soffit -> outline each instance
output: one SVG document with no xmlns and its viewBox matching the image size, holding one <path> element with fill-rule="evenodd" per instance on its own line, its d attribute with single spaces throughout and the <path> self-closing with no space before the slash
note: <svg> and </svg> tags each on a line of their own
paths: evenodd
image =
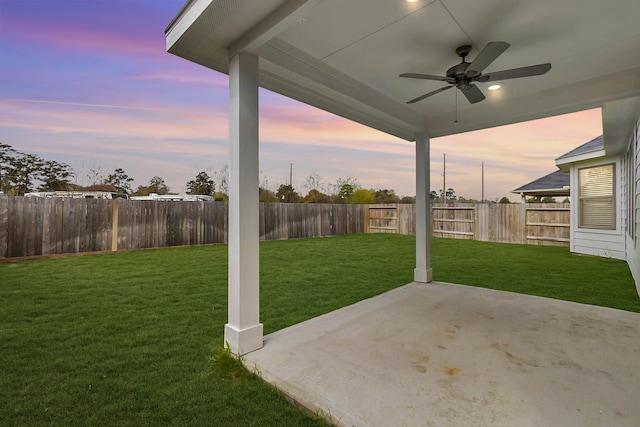
<svg viewBox="0 0 640 427">
<path fill-rule="evenodd" d="M 401 0 L 374 2 L 367 0 L 258 0 L 196 0 L 189 2 L 167 30 L 167 47 L 170 52 L 218 71 L 227 72 L 229 53 L 242 49 L 260 56 L 261 84 L 271 90 L 409 140 L 423 130 L 436 137 L 603 106 L 610 102 L 640 95 L 640 25 L 636 25 L 640 12 L 638 0 L 618 0 L 612 8 L 611 2 L 574 0 L 444 0 L 408 2 Z M 405 101 L 447 85 L 442 82 L 398 78 L 399 73 L 408 72 L 444 75 L 448 68 L 461 62 L 454 49 L 463 44 L 473 45 L 470 62 L 489 41 L 504 41 L 511 44 L 510 48 L 485 70 L 485 74 L 494 71 L 550 62 L 553 68 L 546 75 L 505 81 L 501 90 L 490 93 L 487 83 L 477 83 L 488 99 L 472 105 L 454 88 L 409 106 Z M 188 14 L 185 9 L 201 12 Z"/>
</svg>

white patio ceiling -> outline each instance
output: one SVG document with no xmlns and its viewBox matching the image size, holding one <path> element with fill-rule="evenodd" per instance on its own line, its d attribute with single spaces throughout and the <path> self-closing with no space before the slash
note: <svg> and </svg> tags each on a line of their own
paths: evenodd
<svg viewBox="0 0 640 427">
<path fill-rule="evenodd" d="M 608 102 L 640 95 L 640 1 L 636 0 L 420 0 L 411 3 L 400 0 L 189 0 L 166 30 L 168 52 L 226 74 L 230 56 L 243 50 L 260 57 L 260 86 L 405 139 L 414 141 L 416 133 L 426 130 L 431 137 L 436 137 L 598 107 Z M 486 69 L 484 73 L 549 62 L 553 67 L 546 75 L 504 81 L 500 91 L 487 91 L 488 83 L 476 83 L 488 99 L 472 105 L 454 88 L 411 105 L 405 104 L 408 100 L 447 85 L 443 82 L 398 78 L 399 74 L 406 72 L 444 75 L 448 68 L 461 61 L 454 51 L 459 45 L 470 44 L 474 48 L 466 60 L 470 62 L 489 41 L 505 41 L 512 46 Z M 458 123 L 454 122 L 456 91 L 458 95 Z"/>
</svg>

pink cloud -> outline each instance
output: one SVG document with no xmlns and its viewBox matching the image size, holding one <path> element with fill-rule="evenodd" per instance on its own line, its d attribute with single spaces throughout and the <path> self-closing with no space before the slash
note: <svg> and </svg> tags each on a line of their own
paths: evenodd
<svg viewBox="0 0 640 427">
<path fill-rule="evenodd" d="M 207 70 L 203 73 L 196 73 L 191 70 L 187 73 L 183 72 L 182 73 L 174 71 L 170 72 L 157 72 L 145 74 L 132 74 L 127 77 L 133 80 L 169 82 L 173 84 L 185 84 L 196 85 L 200 88 L 207 87 L 216 92 L 228 92 L 228 78 L 222 74 Z"/>
<path fill-rule="evenodd" d="M 226 117 L 219 115 L 217 119 L 213 111 L 204 112 L 196 110 L 161 109 L 144 109 L 116 106 L 91 105 L 72 103 L 44 102 L 27 102 L 15 100 L 0 100 L 0 128 L 15 128 L 39 131 L 52 134 L 82 134 L 85 139 L 97 142 L 106 139 L 122 138 L 134 141 L 139 138 L 156 140 L 153 150 L 166 150 L 175 151 L 190 150 L 186 142 L 193 140 L 227 139 L 228 129 Z M 165 142 L 171 140 L 185 141 L 184 145 L 172 148 Z M 133 142 L 116 148 L 127 151 L 134 150 L 136 146 Z M 132 114 L 132 109 L 137 114 Z"/>
</svg>

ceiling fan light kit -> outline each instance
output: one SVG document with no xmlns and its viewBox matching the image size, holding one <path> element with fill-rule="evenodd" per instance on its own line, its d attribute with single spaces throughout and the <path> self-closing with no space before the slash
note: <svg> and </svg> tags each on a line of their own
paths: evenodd
<svg viewBox="0 0 640 427">
<path fill-rule="evenodd" d="M 546 74 L 551 68 L 552 64 L 548 63 L 482 74 L 483 70 L 487 67 L 509 48 L 509 44 L 501 41 L 489 42 L 485 47 L 471 63 L 467 62 L 466 58 L 472 49 L 472 45 L 464 45 L 456 48 L 456 54 L 462 58 L 462 62 L 448 69 L 445 77 L 418 73 L 403 73 L 398 77 L 442 81 L 447 82 L 449 85 L 410 100 L 406 103 L 411 104 L 417 102 L 453 87 L 458 88 L 472 105 L 485 99 L 484 93 L 472 82 L 486 82 L 499 81 Z"/>
</svg>

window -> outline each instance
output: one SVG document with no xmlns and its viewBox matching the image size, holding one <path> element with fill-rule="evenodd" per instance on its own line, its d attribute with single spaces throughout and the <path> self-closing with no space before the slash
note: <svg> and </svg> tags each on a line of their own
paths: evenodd
<svg viewBox="0 0 640 427">
<path fill-rule="evenodd" d="M 614 164 L 608 164 L 608 165 L 579 169 L 579 227 L 587 228 L 606 229 L 616 229 L 614 186 Z"/>
</svg>

